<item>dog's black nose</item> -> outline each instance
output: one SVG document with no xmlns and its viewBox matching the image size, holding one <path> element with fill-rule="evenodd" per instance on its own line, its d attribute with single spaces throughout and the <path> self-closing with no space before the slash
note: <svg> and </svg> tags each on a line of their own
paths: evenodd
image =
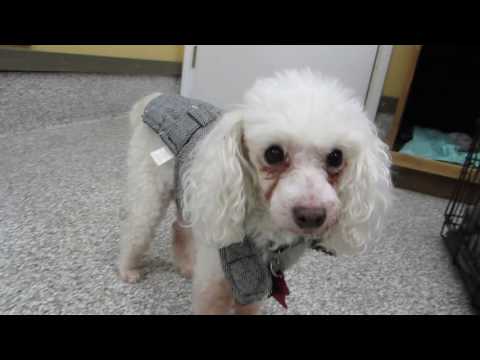
<svg viewBox="0 0 480 360">
<path fill-rule="evenodd" d="M 311 229 L 318 228 L 322 226 L 326 219 L 326 212 L 325 208 L 318 208 L 298 207 L 293 208 L 293 215 L 295 222 L 299 228 L 304 229 Z"/>
</svg>

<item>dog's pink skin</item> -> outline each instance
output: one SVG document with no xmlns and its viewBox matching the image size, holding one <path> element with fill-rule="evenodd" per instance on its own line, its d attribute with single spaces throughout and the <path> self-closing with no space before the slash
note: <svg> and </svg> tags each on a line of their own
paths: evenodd
<svg viewBox="0 0 480 360">
<path fill-rule="evenodd" d="M 191 279 L 193 274 L 193 263 L 194 259 L 193 246 L 193 241 L 192 234 L 190 229 L 183 226 L 181 220 L 177 220 L 173 225 L 174 239 L 173 246 L 175 262 L 180 273 L 187 279 Z"/>
<path fill-rule="evenodd" d="M 194 295 L 194 302 L 193 306 L 195 315 L 225 315 L 230 313 L 234 305 L 234 298 L 229 283 L 225 278 L 221 280 L 213 280 L 200 291 L 196 292 Z"/>
</svg>

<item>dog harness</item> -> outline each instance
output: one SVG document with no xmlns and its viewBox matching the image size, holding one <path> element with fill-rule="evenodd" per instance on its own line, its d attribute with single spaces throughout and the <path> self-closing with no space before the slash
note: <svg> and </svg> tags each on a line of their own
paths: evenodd
<svg viewBox="0 0 480 360">
<path fill-rule="evenodd" d="M 231 286 L 236 302 L 243 305 L 251 304 L 272 296 L 286 308 L 285 297 L 290 293 L 284 279 L 283 272 L 290 265 L 292 258 L 298 258 L 299 252 L 303 252 L 307 245 L 317 250 L 326 251 L 321 246 L 319 241 L 309 242 L 300 237 L 292 244 L 278 249 L 262 249 L 256 246 L 254 241 L 248 234 L 242 242 L 219 249 L 219 253 L 224 273 Z M 160 95 L 152 100 L 146 107 L 143 116 L 143 121 L 159 136 L 176 158 L 175 167 L 175 196 L 178 209 L 182 212 L 183 187 L 181 181 L 183 175 L 191 159 L 190 155 L 195 146 L 211 129 L 221 114 L 221 110 L 210 104 L 176 95 Z"/>
<path fill-rule="evenodd" d="M 212 105 L 199 101 L 176 95 L 160 95 L 152 100 L 145 108 L 143 116 L 143 121 L 156 133 L 157 133 L 170 150 L 175 156 L 175 184 L 176 190 L 175 199 L 180 212 L 182 209 L 182 204 L 183 188 L 181 182 L 182 177 L 187 167 L 190 156 L 195 146 L 210 130 L 213 124 L 221 114 L 220 110 Z"/>
</svg>

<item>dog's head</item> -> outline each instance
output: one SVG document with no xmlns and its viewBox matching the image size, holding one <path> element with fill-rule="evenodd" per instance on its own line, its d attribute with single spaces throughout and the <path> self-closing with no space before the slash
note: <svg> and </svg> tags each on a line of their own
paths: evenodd
<svg viewBox="0 0 480 360">
<path fill-rule="evenodd" d="M 184 205 L 186 218 L 197 225 L 204 240 L 219 246 L 224 246 L 243 240 L 247 209 L 262 209 L 267 213 L 270 224 L 277 229 L 290 233 L 323 238 L 327 246 L 341 253 L 361 249 L 378 227 L 380 218 L 387 204 L 391 187 L 389 170 L 390 164 L 387 147 L 377 136 L 375 127 L 367 118 L 360 103 L 337 82 L 306 70 L 285 72 L 269 79 L 259 80 L 246 95 L 244 106 L 223 116 L 213 130 L 196 148 L 193 162 L 184 179 L 185 191 Z"/>
</svg>

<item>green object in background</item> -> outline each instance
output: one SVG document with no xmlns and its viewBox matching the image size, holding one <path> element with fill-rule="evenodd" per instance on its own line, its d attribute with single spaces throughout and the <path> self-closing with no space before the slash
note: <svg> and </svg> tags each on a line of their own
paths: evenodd
<svg viewBox="0 0 480 360">
<path fill-rule="evenodd" d="M 454 141 L 450 135 L 433 129 L 415 127 L 412 140 L 405 144 L 399 153 L 401 153 L 428 159 L 453 163 L 463 165 L 468 153 L 459 151 L 459 146 Z"/>
</svg>

